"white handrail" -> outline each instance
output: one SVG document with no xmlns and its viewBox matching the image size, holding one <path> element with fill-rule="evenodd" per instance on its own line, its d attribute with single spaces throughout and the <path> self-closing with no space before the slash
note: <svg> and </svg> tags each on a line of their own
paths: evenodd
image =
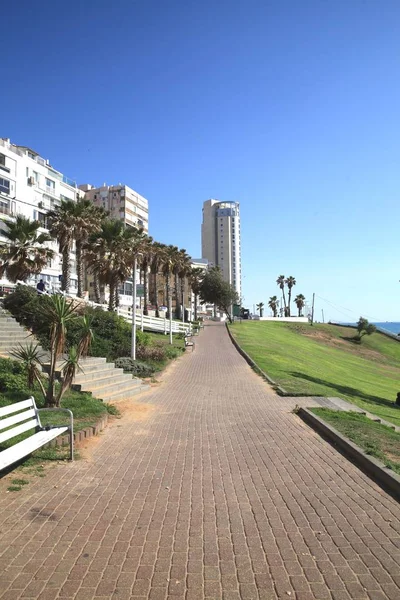
<svg viewBox="0 0 400 600">
<path fill-rule="evenodd" d="M 160 332 L 165 334 L 169 333 L 169 325 L 170 321 L 164 317 L 147 316 L 143 314 L 143 310 L 136 310 L 136 314 L 141 325 L 141 330 L 144 330 Z M 191 330 L 191 323 L 185 323 L 180 321 L 172 320 L 172 326 L 171 328 L 173 333 L 185 333 Z M 98 304 L 92 301 L 73 296 L 60 291 L 59 293 L 74 300 L 78 300 L 85 303 L 89 306 L 96 308 L 100 308 L 105 311 L 109 309 L 106 304 Z M 116 310 L 117 314 L 122 317 L 131 324 L 132 320 L 132 314 L 130 310 L 118 307 Z M 26 282 L 18 281 L 17 284 L 24 285 L 34 289 L 34 286 L 30 285 Z M 38 294 L 49 295 L 47 291 L 42 292 L 37 289 Z"/>
</svg>

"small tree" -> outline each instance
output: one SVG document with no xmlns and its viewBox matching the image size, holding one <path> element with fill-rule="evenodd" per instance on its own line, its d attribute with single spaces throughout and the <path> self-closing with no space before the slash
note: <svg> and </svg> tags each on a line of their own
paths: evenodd
<svg viewBox="0 0 400 600">
<path fill-rule="evenodd" d="M 232 322 L 232 306 L 239 303 L 238 295 L 232 285 L 223 280 L 219 267 L 211 267 L 204 276 L 200 286 L 200 297 L 203 303 L 208 303 L 213 304 L 225 312 L 228 318 L 229 322 Z"/>
<path fill-rule="evenodd" d="M 305 305 L 305 296 L 302 294 L 298 294 L 295 298 L 295 300 L 294 301 L 297 307 L 298 311 L 298 316 L 301 317 L 302 315 L 302 311 Z"/>
<path fill-rule="evenodd" d="M 31 344 L 25 347 L 21 345 L 12 352 L 13 356 L 21 361 L 27 366 L 28 374 L 28 384 L 31 388 L 35 379 L 38 383 L 45 400 L 45 407 L 59 407 L 64 394 L 70 388 L 77 370 L 80 370 L 79 363 L 80 358 L 87 355 L 93 336 L 90 319 L 86 317 L 81 318 L 77 311 L 79 306 L 70 302 L 63 296 L 52 296 L 49 300 L 49 306 L 41 308 L 48 318 L 50 325 L 50 363 L 45 384 L 43 383 L 41 369 L 44 365 L 43 357 L 38 346 Z M 81 336 L 77 346 L 71 346 L 67 352 L 66 343 L 67 327 L 71 323 L 82 318 L 82 325 Z M 56 388 L 58 361 L 64 357 L 64 362 L 61 367 L 63 377 L 60 386 Z"/>
<path fill-rule="evenodd" d="M 273 315 L 276 319 L 277 315 L 277 314 L 279 303 L 278 299 L 276 295 L 275 295 L 271 297 L 270 298 L 268 304 L 268 305 L 271 309 L 273 311 Z"/>
<path fill-rule="evenodd" d="M 358 330 L 357 338 L 360 342 L 364 335 L 370 335 L 375 332 L 376 332 L 376 328 L 375 325 L 371 324 L 368 320 L 362 317 L 360 317 L 358 322 L 357 323 L 357 332 Z"/>
</svg>

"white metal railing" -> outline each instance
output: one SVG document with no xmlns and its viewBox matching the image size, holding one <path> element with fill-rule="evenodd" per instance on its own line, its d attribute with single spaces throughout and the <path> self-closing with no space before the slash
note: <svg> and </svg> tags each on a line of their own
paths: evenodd
<svg viewBox="0 0 400 600">
<path fill-rule="evenodd" d="M 184 323 L 180 321 L 167 319 L 166 317 L 162 317 L 148 316 L 143 314 L 143 310 L 137 308 L 136 313 L 136 324 L 137 328 L 142 330 L 160 332 L 166 334 L 170 333 L 170 323 L 171 327 L 172 333 L 190 333 L 192 329 L 191 323 Z M 93 308 L 100 308 L 105 311 L 109 309 L 106 304 L 98 304 L 92 301 L 81 298 L 77 298 L 77 296 L 69 294 L 66 294 L 60 290 L 54 291 L 56 293 L 62 294 L 72 299 L 84 303 Z M 130 325 L 132 322 L 132 311 L 124 308 L 118 307 L 115 312 L 120 316 L 122 316 Z M 28 287 L 34 288 L 34 286 L 22 281 L 18 281 L 17 284 L 24 285 Z M 39 294 L 50 295 L 47 291 L 43 292 L 38 291 Z"/>
</svg>

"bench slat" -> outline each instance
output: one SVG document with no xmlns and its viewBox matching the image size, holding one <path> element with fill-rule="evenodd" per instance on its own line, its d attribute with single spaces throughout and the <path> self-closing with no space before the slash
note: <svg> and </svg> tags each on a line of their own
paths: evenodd
<svg viewBox="0 0 400 600">
<path fill-rule="evenodd" d="M 10 465 L 31 453 L 64 432 L 68 431 L 68 427 L 59 427 L 46 431 L 42 431 L 37 433 L 7 449 L 2 451 L 0 454 L 0 470 Z"/>
<path fill-rule="evenodd" d="M 22 401 L 9 405 L 0 408 L 0 417 L 2 417 L 22 410 L 23 409 L 30 408 L 34 406 L 34 402 L 32 397 L 28 399 L 23 401 Z"/>
<path fill-rule="evenodd" d="M 0 434 L 0 443 L 8 440 L 20 434 L 35 428 L 38 424 L 37 419 L 32 419 L 23 424 L 8 430 Z"/>
<path fill-rule="evenodd" d="M 3 430 L 13 425 L 34 417 L 36 416 L 36 412 L 33 408 L 29 410 L 26 410 L 20 413 L 5 419 L 0 420 L 0 430 Z"/>
</svg>

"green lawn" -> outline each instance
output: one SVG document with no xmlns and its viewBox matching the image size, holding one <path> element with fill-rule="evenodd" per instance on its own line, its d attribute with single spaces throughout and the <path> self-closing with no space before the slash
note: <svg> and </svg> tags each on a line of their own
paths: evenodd
<svg viewBox="0 0 400 600">
<path fill-rule="evenodd" d="M 240 345 L 251 357 L 263 371 L 290 393 L 340 397 L 400 426 L 400 408 L 396 407 L 394 402 L 400 387 L 400 343 L 378 333 L 363 338 L 361 345 L 353 341 L 355 330 L 349 328 L 318 324 L 312 327 L 307 324 L 250 321 L 230 325 L 231 332 Z"/>
<path fill-rule="evenodd" d="M 312 408 L 311 411 L 331 425 L 341 433 L 363 449 L 366 453 L 379 459 L 388 467 L 400 475 L 400 433 L 394 431 L 388 427 L 375 422 L 362 415 L 356 413 L 340 411 L 336 411 L 323 408 Z"/>
</svg>

